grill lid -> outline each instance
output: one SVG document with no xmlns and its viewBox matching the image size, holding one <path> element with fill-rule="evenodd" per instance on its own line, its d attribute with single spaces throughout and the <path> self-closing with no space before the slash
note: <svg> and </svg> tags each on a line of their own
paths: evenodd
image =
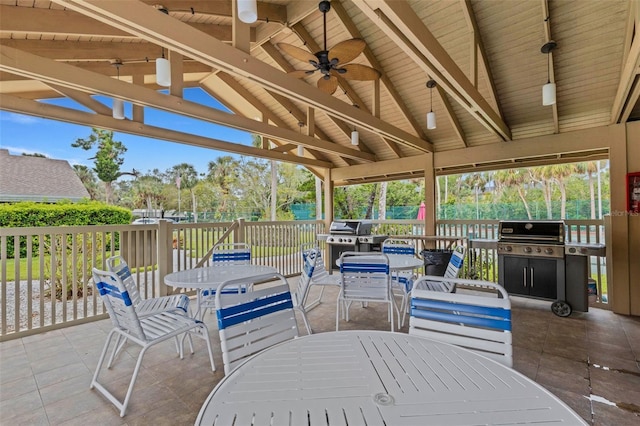
<svg viewBox="0 0 640 426">
<path fill-rule="evenodd" d="M 333 221 L 330 226 L 329 232 L 332 234 L 349 235 L 370 235 L 371 233 L 372 223 L 369 221 Z"/>
<path fill-rule="evenodd" d="M 498 242 L 519 242 L 544 243 L 563 244 L 565 236 L 565 225 L 563 221 L 499 221 Z"/>
</svg>

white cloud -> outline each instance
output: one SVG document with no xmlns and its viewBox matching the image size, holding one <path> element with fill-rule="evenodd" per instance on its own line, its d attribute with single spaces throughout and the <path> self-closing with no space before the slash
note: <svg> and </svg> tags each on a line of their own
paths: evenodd
<svg viewBox="0 0 640 426">
<path fill-rule="evenodd" d="M 4 121 L 8 121 L 20 124 L 35 124 L 40 121 L 38 118 L 26 115 L 19 114 L 15 113 L 5 113 L 0 115 L 0 120 Z"/>
</svg>

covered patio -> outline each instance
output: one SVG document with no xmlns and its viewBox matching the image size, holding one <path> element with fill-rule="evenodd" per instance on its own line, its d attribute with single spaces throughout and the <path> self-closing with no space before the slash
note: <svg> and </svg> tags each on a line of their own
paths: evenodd
<svg viewBox="0 0 640 426">
<path fill-rule="evenodd" d="M 117 409 L 97 392 L 88 390 L 88 386 L 100 351 L 111 325 L 108 319 L 13 340 L 0 344 L 2 394 L 0 404 L 3 422 L 14 424 L 64 424 L 73 425 L 92 424 L 111 425 L 160 424 L 185 425 L 193 423 L 204 400 L 223 375 L 220 342 L 214 316 L 209 314 L 205 318 L 214 348 L 217 372 L 211 373 L 205 345 L 199 340 L 195 341 L 195 354 L 179 360 L 170 341 L 151 350 L 146 357 L 126 416 L 121 418 Z M 640 416 L 640 368 L 637 361 L 640 357 L 640 320 L 596 308 L 584 313 L 561 319 L 550 312 L 548 302 L 513 297 L 514 368 L 542 385 L 563 400 L 591 425 L 635 426 Z M 355 308 L 351 310 L 351 321 L 341 323 L 341 328 L 389 330 L 384 306 L 375 304 L 365 309 Z M 335 289 L 328 289 L 321 304 L 309 313 L 308 318 L 315 332 L 335 330 Z M 138 349 L 130 349 L 115 366 L 109 382 L 123 395 Z M 304 327 L 299 320 L 300 333 L 304 335 Z"/>
</svg>

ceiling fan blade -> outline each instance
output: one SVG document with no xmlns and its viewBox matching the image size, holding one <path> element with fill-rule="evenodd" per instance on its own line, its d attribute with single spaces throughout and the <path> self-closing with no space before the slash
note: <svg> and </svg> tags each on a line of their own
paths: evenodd
<svg viewBox="0 0 640 426">
<path fill-rule="evenodd" d="M 348 80 L 374 80 L 379 79 L 381 75 L 379 71 L 367 66 L 359 64 L 347 64 L 341 67 L 341 68 L 346 70 L 346 72 L 339 75 Z"/>
<path fill-rule="evenodd" d="M 296 70 L 294 71 L 288 72 L 287 74 L 295 78 L 302 78 L 314 73 L 317 70 Z"/>
<path fill-rule="evenodd" d="M 354 39 L 346 40 L 339 43 L 329 50 L 328 55 L 329 60 L 336 58 L 338 59 L 338 63 L 347 63 L 351 61 L 361 54 L 365 50 L 366 44 L 364 40 L 357 38 Z"/>
<path fill-rule="evenodd" d="M 315 55 L 305 50 L 289 44 L 285 43 L 278 43 L 276 46 L 287 54 L 301 61 L 309 63 L 312 62 L 316 62 L 317 64 L 318 59 Z"/>
<path fill-rule="evenodd" d="M 317 87 L 321 90 L 329 94 L 333 94 L 336 90 L 338 86 L 338 81 L 336 77 L 332 76 L 331 76 L 327 79 L 326 80 L 324 76 L 319 79 L 317 83 Z"/>
</svg>

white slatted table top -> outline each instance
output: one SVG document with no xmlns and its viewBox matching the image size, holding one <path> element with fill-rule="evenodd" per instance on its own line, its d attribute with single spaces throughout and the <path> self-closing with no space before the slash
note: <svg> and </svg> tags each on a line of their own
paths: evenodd
<svg viewBox="0 0 640 426">
<path fill-rule="evenodd" d="M 582 419 L 559 399 L 531 380 L 514 370 L 462 348 L 406 334 L 377 331 L 340 331 L 305 336 L 267 349 L 240 366 L 219 383 L 204 403 L 196 423 L 204 425 L 389 425 L 393 426 L 408 425 L 548 424 L 587 425 Z"/>
<path fill-rule="evenodd" d="M 174 287 L 199 289 L 206 288 L 214 288 L 226 281 L 238 279 L 250 278 L 261 275 L 278 272 L 276 268 L 268 266 L 256 265 L 226 265 L 222 264 L 208 267 L 196 268 L 172 273 L 165 276 L 164 280 L 166 285 Z"/>
</svg>

